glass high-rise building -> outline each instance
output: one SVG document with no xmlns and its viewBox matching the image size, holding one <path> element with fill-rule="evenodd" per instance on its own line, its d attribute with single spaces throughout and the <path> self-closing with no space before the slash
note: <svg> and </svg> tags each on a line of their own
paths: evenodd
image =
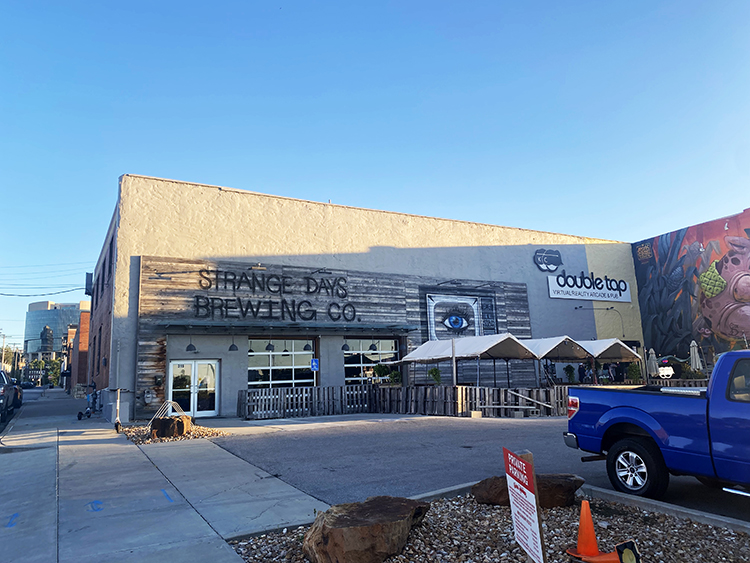
<svg viewBox="0 0 750 563">
<path fill-rule="evenodd" d="M 82 301 L 78 303 L 67 304 L 45 301 L 30 304 L 26 313 L 24 337 L 24 351 L 27 355 L 48 352 L 42 349 L 42 333 L 48 326 L 52 331 L 52 352 L 59 354 L 62 350 L 63 337 L 68 335 L 67 329 L 68 325 L 79 323 L 80 311 L 90 311 L 90 301 Z"/>
</svg>

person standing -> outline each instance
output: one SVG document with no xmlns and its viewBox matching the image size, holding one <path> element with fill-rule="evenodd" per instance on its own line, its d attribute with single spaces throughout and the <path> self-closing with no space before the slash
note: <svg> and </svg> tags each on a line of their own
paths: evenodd
<svg viewBox="0 0 750 563">
<path fill-rule="evenodd" d="M 586 375 L 586 370 L 583 364 L 584 363 L 579 363 L 578 370 L 578 379 L 579 383 L 583 382 Z"/>
</svg>

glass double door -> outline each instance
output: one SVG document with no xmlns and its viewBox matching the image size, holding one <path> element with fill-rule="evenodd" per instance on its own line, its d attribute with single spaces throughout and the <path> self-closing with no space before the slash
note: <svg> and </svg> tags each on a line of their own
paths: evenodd
<svg viewBox="0 0 750 563">
<path fill-rule="evenodd" d="M 178 404 L 186 414 L 196 417 L 218 416 L 217 400 L 219 373 L 219 360 L 203 360 L 185 361 L 177 360 L 170 362 L 169 398 Z"/>
</svg>

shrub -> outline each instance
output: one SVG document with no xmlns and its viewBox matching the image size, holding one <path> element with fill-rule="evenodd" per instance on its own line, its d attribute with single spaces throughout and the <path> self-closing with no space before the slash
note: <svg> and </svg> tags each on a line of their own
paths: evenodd
<svg viewBox="0 0 750 563">
<path fill-rule="evenodd" d="M 563 371 L 565 374 L 569 383 L 574 383 L 575 379 L 575 369 L 572 365 L 568 364 L 568 365 L 564 366 Z"/>
<path fill-rule="evenodd" d="M 632 381 L 639 382 L 641 381 L 641 372 L 640 365 L 635 362 L 630 363 L 627 369 L 627 378 Z"/>
<path fill-rule="evenodd" d="M 439 386 L 441 383 L 441 377 L 439 368 L 435 367 L 428 370 L 428 374 Z"/>
</svg>

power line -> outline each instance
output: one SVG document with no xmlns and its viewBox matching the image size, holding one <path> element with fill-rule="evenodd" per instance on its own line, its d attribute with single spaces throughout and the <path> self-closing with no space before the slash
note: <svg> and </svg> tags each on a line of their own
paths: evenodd
<svg viewBox="0 0 750 563">
<path fill-rule="evenodd" d="M 51 264 L 26 265 L 10 266 L 0 266 L 0 269 L 21 268 L 41 268 L 57 266 L 63 266 L 86 265 L 91 265 L 94 261 L 88 261 L 84 262 L 65 263 Z"/>
<path fill-rule="evenodd" d="M 25 288 L 26 289 L 53 289 L 70 288 L 75 287 L 79 284 L 72 283 L 52 284 L 31 284 L 7 283 L 0 281 L 0 288 L 5 289 Z"/>
<path fill-rule="evenodd" d="M 86 271 L 86 268 L 76 268 L 74 269 L 43 269 L 36 271 L 12 272 L 0 272 L 0 278 L 21 278 L 33 275 L 43 275 L 47 277 L 56 276 L 67 276 L 78 275 Z"/>
<path fill-rule="evenodd" d="M 0 293 L 0 296 L 11 297 L 31 297 L 48 296 L 55 295 L 77 291 L 82 290 L 86 288 L 80 287 L 78 288 L 70 289 L 56 292 L 36 294 L 14 294 Z"/>
</svg>

